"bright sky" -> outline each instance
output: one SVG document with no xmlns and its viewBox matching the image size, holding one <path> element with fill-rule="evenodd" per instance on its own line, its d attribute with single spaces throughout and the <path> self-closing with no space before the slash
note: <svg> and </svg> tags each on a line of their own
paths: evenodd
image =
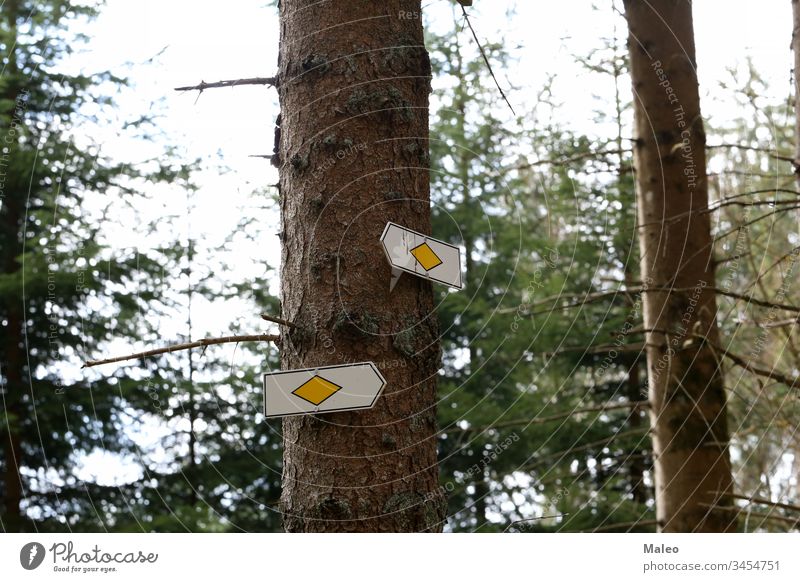
<svg viewBox="0 0 800 582">
<path fill-rule="evenodd" d="M 277 181 L 277 171 L 265 160 L 247 156 L 272 153 L 273 125 L 278 111 L 275 90 L 261 86 L 207 91 L 198 99 L 196 93 L 175 93 L 172 88 L 204 81 L 273 75 L 277 64 L 278 22 L 276 12 L 263 0 L 210 1 L 206 0 L 109 0 L 100 17 L 85 30 L 92 40 L 75 55 L 73 65 L 90 72 L 108 69 L 131 80 L 135 89 L 119 94 L 117 116 L 126 121 L 149 111 L 159 114 L 160 142 L 181 148 L 186 161 L 203 158 L 208 168 L 197 179 L 201 187 L 194 199 L 192 234 L 200 243 L 198 261 L 202 261 L 202 249 L 218 245 L 230 234 L 243 214 L 258 212 L 264 234 L 258 245 L 244 245 L 227 275 L 233 284 L 245 268 L 259 272 L 264 263 L 278 269 L 280 260 L 277 211 L 254 210 L 249 194 Z M 508 92 L 512 104 L 530 105 L 529 100 L 546 77 L 556 73 L 556 98 L 565 105 L 556 113 L 565 125 L 592 135 L 599 131 L 592 120 L 600 103 L 594 95 L 610 96 L 614 88 L 589 78 L 571 55 L 585 55 L 615 33 L 624 38 L 624 21 L 609 10 L 609 2 L 597 2 L 603 9 L 593 10 L 591 0 L 574 0 L 567 2 L 519 2 L 514 17 L 506 15 L 514 0 L 477 0 L 470 12 L 481 40 L 503 39 L 517 60 L 515 71 L 496 71 L 505 87 L 512 78 L 517 89 Z M 785 98 L 790 92 L 791 7 L 789 0 L 695 0 L 695 30 L 703 112 L 719 120 L 732 113 L 717 86 L 729 67 L 741 67 L 748 55 L 771 87 L 773 101 Z M 148 223 L 166 212 L 183 213 L 186 207 L 185 195 L 172 192 L 168 198 L 142 208 L 142 219 L 116 234 L 112 244 L 123 250 L 146 246 L 155 242 L 146 235 Z M 227 322 L 238 321 L 256 331 L 264 327 L 239 305 L 197 308 L 195 336 L 225 333 Z M 124 139 L 117 122 L 96 133 L 106 155 L 126 160 L 145 157 L 149 150 Z M 455 14 L 453 0 L 433 0 L 424 4 L 429 28 L 437 32 L 449 31 Z M 183 326 L 184 316 L 179 322 L 159 321 L 168 342 Z M 103 461 L 98 455 L 91 472 L 104 474 Z M 468 31 L 463 31 L 464 42 L 472 42 Z M 137 348 L 126 341 L 119 349 Z"/>
</svg>

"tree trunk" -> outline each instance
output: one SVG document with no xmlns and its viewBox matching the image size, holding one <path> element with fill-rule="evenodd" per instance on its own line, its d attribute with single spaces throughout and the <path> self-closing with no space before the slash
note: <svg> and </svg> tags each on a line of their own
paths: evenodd
<svg viewBox="0 0 800 582">
<path fill-rule="evenodd" d="M 791 47 L 794 53 L 794 73 L 795 95 L 795 113 L 796 117 L 795 132 L 795 156 L 794 169 L 800 188 L 800 79 L 797 78 L 800 71 L 800 0 L 792 0 L 793 24 Z"/>
<path fill-rule="evenodd" d="M 735 528 L 734 512 L 712 507 L 731 503 L 717 492 L 732 491 L 726 410 L 726 396 L 718 356 L 711 345 L 718 345 L 712 256 L 713 245 L 708 214 L 702 212 L 708 205 L 704 130 L 700 112 L 691 8 L 689 0 L 652 0 L 648 2 L 624 0 L 629 29 L 629 50 L 635 100 L 635 162 L 642 278 L 646 287 L 676 289 L 669 292 L 646 291 L 643 301 L 644 323 L 647 333 L 648 376 L 655 470 L 657 516 L 660 530 L 670 532 L 726 532 Z"/>
<path fill-rule="evenodd" d="M 281 115 L 279 153 L 282 234 L 282 315 L 300 327 L 282 329 L 281 360 L 283 369 L 374 361 L 388 382 L 383 394 L 372 410 L 286 418 L 283 422 L 284 452 L 282 504 L 285 529 L 294 532 L 381 532 L 440 531 L 445 517 L 445 502 L 438 485 L 436 434 L 436 377 L 441 358 L 431 282 L 405 273 L 390 294 L 390 269 L 378 240 L 388 220 L 424 233 L 430 233 L 428 113 L 431 68 L 424 44 L 420 0 L 346 1 L 313 4 L 298 0 L 280 2 L 281 34 L 279 65 Z"/>
<path fill-rule="evenodd" d="M 647 503 L 648 499 L 647 489 L 644 479 L 645 466 L 643 457 L 635 450 L 630 452 L 631 457 L 629 461 L 629 482 L 632 499 L 637 503 L 643 505 Z M 640 379 L 639 360 L 635 355 L 628 371 L 627 394 L 629 402 L 634 403 L 642 400 Z M 642 411 L 638 408 L 632 408 L 629 416 L 628 429 L 632 431 L 638 431 L 643 424 Z"/>
<path fill-rule="evenodd" d="M 7 322 L 3 350 L 0 354 L 0 372 L 5 376 L 0 387 L 6 391 L 0 400 L 7 425 L 2 428 L 2 439 L 4 470 L 2 476 L 3 506 L 2 527 L 7 532 L 21 532 L 24 520 L 21 509 L 23 487 L 20 469 L 22 465 L 22 450 L 20 432 L 21 417 L 19 404 L 24 390 L 23 314 L 22 297 L 17 301 L 10 302 L 0 313 L 0 320 L 5 315 Z M 2 262 L 4 274 L 16 274 L 22 266 L 16 258 L 22 253 L 21 231 L 23 215 L 17 196 L 12 195 L 4 198 L 0 210 L 0 220 L 13 241 L 3 252 Z M 9 52 L 4 75 L 9 81 L 6 87 L 4 98 L 12 103 L 17 100 L 20 91 L 15 46 L 17 28 L 16 23 L 19 10 L 16 0 L 12 0 L 6 5 L 5 16 L 8 21 L 10 36 L 5 42 L 7 47 L 13 47 Z M 5 151 L 1 154 L 5 163 L 14 153 L 15 144 L 11 144 L 12 151 Z"/>
</svg>

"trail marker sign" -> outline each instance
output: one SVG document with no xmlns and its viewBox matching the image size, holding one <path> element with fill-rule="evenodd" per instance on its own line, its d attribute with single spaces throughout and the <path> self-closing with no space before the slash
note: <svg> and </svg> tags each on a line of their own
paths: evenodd
<svg viewBox="0 0 800 582">
<path fill-rule="evenodd" d="M 264 413 L 267 418 L 295 415 L 367 409 L 372 408 L 387 382 L 373 362 L 360 363 L 264 373 L 263 377 L 264 389 Z"/>
<path fill-rule="evenodd" d="M 390 284 L 390 290 L 394 288 L 398 278 L 404 272 L 412 274 L 459 289 L 463 289 L 460 248 L 393 223 L 389 221 L 380 239 L 385 253 L 392 268 L 392 280 Z"/>
</svg>

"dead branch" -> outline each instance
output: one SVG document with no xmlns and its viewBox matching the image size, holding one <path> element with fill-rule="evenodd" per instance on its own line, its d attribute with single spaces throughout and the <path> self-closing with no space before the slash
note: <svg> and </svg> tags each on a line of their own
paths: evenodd
<svg viewBox="0 0 800 582">
<path fill-rule="evenodd" d="M 202 93 L 205 89 L 231 87 L 247 85 L 258 85 L 277 86 L 278 82 L 277 77 L 254 77 L 252 78 L 247 78 L 221 81 L 208 83 L 203 81 L 196 85 L 190 86 L 176 87 L 174 91 L 192 91 L 196 90 Z"/>
<path fill-rule="evenodd" d="M 612 149 L 610 150 L 605 150 L 585 152 L 574 156 L 557 159 L 548 159 L 540 160 L 516 166 L 511 169 L 518 170 L 526 169 L 541 165 L 566 165 L 573 162 L 597 156 L 598 157 L 608 155 L 617 155 L 631 152 L 631 149 Z"/>
<path fill-rule="evenodd" d="M 267 321 L 288 327 L 293 328 L 299 328 L 295 323 L 276 317 L 272 316 L 268 314 L 261 314 L 261 318 L 266 321 Z"/>
<path fill-rule="evenodd" d="M 789 319 L 781 320 L 773 322 L 767 322 L 755 321 L 752 323 L 759 327 L 767 329 L 776 328 L 787 327 L 796 325 L 800 324 L 800 317 L 795 317 Z"/>
<path fill-rule="evenodd" d="M 729 497 L 735 499 L 747 501 L 751 503 L 770 506 L 797 512 L 800 512 L 800 506 L 771 501 L 767 499 L 755 497 L 750 497 L 729 492 L 714 492 L 721 496 Z"/>
<path fill-rule="evenodd" d="M 630 528 L 638 526 L 649 526 L 662 524 L 657 520 L 638 520 L 636 521 L 626 522 L 608 525 L 580 531 L 574 533 L 590 533 L 608 531 L 624 528 Z"/>
<path fill-rule="evenodd" d="M 792 157 L 775 153 L 773 150 L 766 148 L 755 147 L 738 144 L 723 143 L 721 144 L 713 144 L 705 146 L 708 149 L 738 149 L 768 154 L 772 157 L 779 160 L 795 163 L 795 159 Z"/>
<path fill-rule="evenodd" d="M 530 463 L 521 466 L 516 470 L 523 471 L 531 471 L 545 462 L 557 458 L 557 462 L 561 462 L 567 455 L 579 452 L 602 445 L 607 446 L 616 439 L 639 435 L 643 437 L 651 432 L 650 427 L 641 427 L 639 428 L 615 433 L 614 435 L 576 447 L 572 447 L 552 454 L 546 455 Z"/>
<path fill-rule="evenodd" d="M 605 405 L 583 408 L 544 417 L 529 419 L 518 419 L 501 422 L 485 426 L 467 427 L 468 428 L 455 427 L 442 431 L 442 434 L 455 433 L 484 432 L 488 430 L 499 429 L 522 425 L 536 425 L 571 417 L 578 414 L 596 412 L 604 412 L 623 409 L 634 409 L 647 408 L 650 404 L 646 401 L 636 401 L 610 405 Z"/>
<path fill-rule="evenodd" d="M 204 347 L 227 343 L 237 343 L 249 341 L 270 341 L 274 342 L 279 340 L 281 336 L 266 334 L 258 334 L 254 335 L 238 335 L 215 338 L 208 338 L 192 342 L 172 345 L 167 347 L 148 350 L 124 356 L 114 357 L 106 359 L 86 361 L 81 368 L 86 368 L 111 363 L 129 360 L 136 359 L 200 347 Z"/>
<path fill-rule="evenodd" d="M 696 288 L 650 287 L 646 289 L 642 287 L 631 287 L 624 289 L 617 289 L 580 295 L 576 294 L 551 296 L 527 305 L 527 308 L 536 307 L 549 304 L 560 299 L 582 299 L 578 302 L 559 305 L 552 305 L 548 310 L 532 311 L 509 308 L 501 309 L 498 313 L 517 313 L 521 316 L 527 316 L 548 313 L 559 310 L 580 307 L 585 304 L 597 302 L 609 297 L 624 296 L 646 292 L 678 293 L 692 291 Z M 800 307 L 796 306 L 771 302 L 754 297 L 748 294 L 742 294 L 714 287 L 708 286 L 704 288 L 718 294 L 767 308 L 773 308 L 796 313 L 800 313 Z"/>
<path fill-rule="evenodd" d="M 719 353 L 728 358 L 736 365 L 754 374 L 774 380 L 783 384 L 790 388 L 797 388 L 800 383 L 800 378 L 787 376 L 778 372 L 758 367 L 751 364 L 742 357 L 729 351 L 715 344 L 709 342 L 710 346 Z M 703 336 L 692 335 L 700 340 L 707 339 Z"/>
<path fill-rule="evenodd" d="M 796 518 L 791 518 L 778 515 L 774 515 L 770 513 L 752 512 L 747 511 L 739 507 L 722 506 L 713 504 L 704 504 L 702 503 L 698 506 L 719 510 L 746 514 L 757 519 L 768 520 L 768 519 L 790 523 L 794 527 L 800 526 L 800 517 Z"/>
<path fill-rule="evenodd" d="M 572 346 L 560 348 L 558 350 L 547 352 L 541 352 L 546 357 L 553 357 L 565 353 L 576 352 L 580 352 L 586 355 L 591 354 L 607 354 L 614 351 L 619 352 L 641 352 L 647 345 L 640 343 L 638 344 L 624 344 L 620 345 L 612 344 L 593 346 Z"/>
<path fill-rule="evenodd" d="M 478 47 L 480 52 L 492 78 L 502 97 L 514 115 L 517 116 L 505 93 L 501 87 L 497 79 L 484 49 L 473 27 L 468 15 L 464 4 L 461 4 L 461 9 L 466 22 Z"/>
</svg>

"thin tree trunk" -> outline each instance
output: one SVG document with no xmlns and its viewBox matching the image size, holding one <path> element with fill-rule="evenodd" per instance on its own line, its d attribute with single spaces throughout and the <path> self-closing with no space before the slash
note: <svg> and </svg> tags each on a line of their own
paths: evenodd
<svg viewBox="0 0 800 582">
<path fill-rule="evenodd" d="M 795 131 L 795 154 L 794 171 L 797 176 L 798 186 L 800 188 L 800 79 L 797 77 L 800 72 L 800 0 L 792 0 L 793 24 L 791 47 L 794 53 L 794 73 L 795 95 L 795 114 L 796 118 Z"/>
<path fill-rule="evenodd" d="M 21 503 L 23 496 L 23 487 L 20 469 L 22 462 L 22 446 L 19 431 L 22 416 L 20 402 L 23 389 L 23 373 L 24 363 L 22 298 L 6 306 L 7 327 L 2 366 L 5 388 L 3 413 L 8 422 L 2 431 L 4 470 L 2 480 L 4 513 L 2 517 L 3 528 L 9 532 L 21 532 L 23 525 Z M 5 228 L 13 242 L 4 250 L 3 269 L 6 274 L 16 274 L 21 267 L 17 258 L 22 252 L 20 232 L 24 215 L 14 194 L 4 199 L 0 214 Z M 18 96 L 18 71 L 14 46 L 16 39 L 18 8 L 16 0 L 9 0 L 5 11 L 11 33 L 5 43 L 7 47 L 12 47 L 8 54 L 5 75 L 10 81 L 6 89 L 5 99 L 14 102 Z M 15 153 L 11 151 L 2 153 L 7 159 Z"/>
<path fill-rule="evenodd" d="M 731 502 L 713 492 L 732 492 L 726 409 L 726 396 L 717 353 L 695 335 L 706 336 L 713 345 L 718 345 L 714 284 L 709 214 L 699 212 L 708 206 L 704 129 L 700 112 L 691 8 L 689 0 L 652 0 L 648 2 L 625 0 L 634 95 L 636 145 L 634 155 L 640 225 L 650 225 L 639 229 L 642 277 L 648 287 L 691 288 L 689 292 L 647 292 L 643 297 L 644 326 L 649 329 L 669 330 L 669 334 L 650 332 L 647 339 L 648 376 L 655 471 L 657 516 L 662 532 L 725 532 L 735 528 L 735 512 L 712 508 Z"/>
<path fill-rule="evenodd" d="M 279 64 L 281 119 L 279 154 L 282 237 L 282 315 L 299 327 L 282 329 L 281 360 L 283 369 L 374 361 L 388 382 L 383 394 L 372 410 L 292 417 L 283 420 L 284 450 L 282 504 L 285 528 L 291 532 L 378 531 L 440 531 L 445 517 L 444 497 L 439 489 L 436 444 L 436 377 L 441 358 L 431 283 L 405 273 L 390 294 L 390 270 L 378 240 L 388 220 L 425 233 L 430 233 L 428 113 L 431 68 L 424 44 L 419 0 L 347 1 L 310 4 L 299 0 L 284 0 L 280 3 L 281 37 Z"/>
<path fill-rule="evenodd" d="M 644 505 L 648 500 L 648 494 L 644 479 L 644 458 L 636 451 L 631 451 L 631 457 L 629 461 L 629 481 L 632 498 L 637 503 Z M 640 365 L 637 355 L 632 363 L 628 371 L 627 396 L 630 403 L 642 401 L 640 377 Z M 637 408 L 633 408 L 630 413 L 628 424 L 628 431 L 638 431 L 643 424 L 642 411 Z"/>
</svg>

